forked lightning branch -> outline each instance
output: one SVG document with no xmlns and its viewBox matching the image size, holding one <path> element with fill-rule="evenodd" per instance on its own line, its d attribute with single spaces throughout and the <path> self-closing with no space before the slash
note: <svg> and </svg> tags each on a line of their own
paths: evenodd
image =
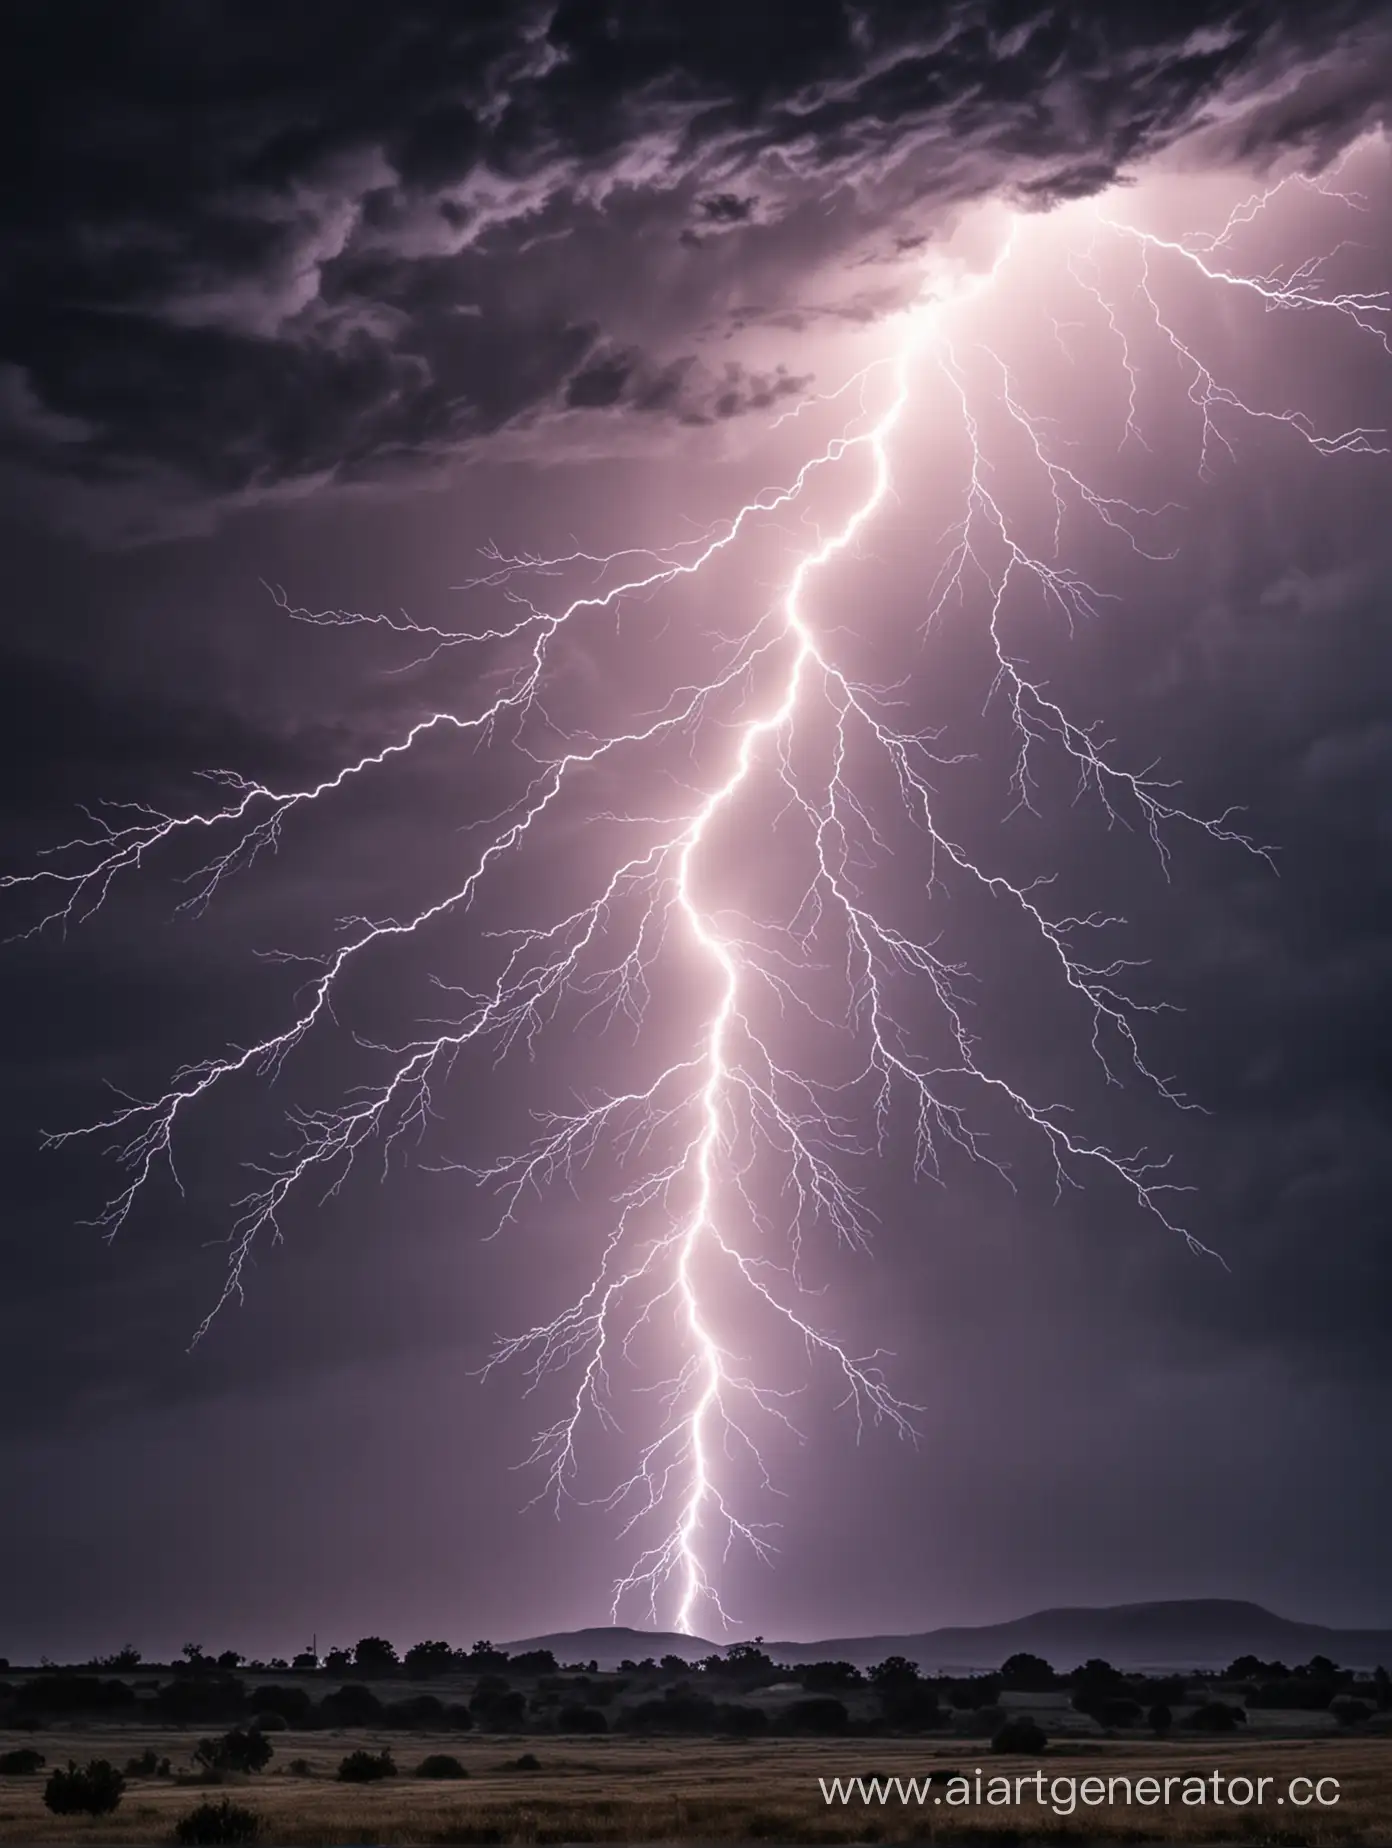
<svg viewBox="0 0 1392 1848">
<path fill-rule="evenodd" d="M 1007 352 L 981 348 L 970 310 L 994 291 L 1029 292 L 1027 218 L 987 272 L 901 317 L 894 352 L 814 408 L 845 420 L 780 487 L 758 495 L 700 540 L 591 558 L 491 555 L 477 593 L 505 592 L 504 619 L 457 631 L 392 617 L 283 606 L 290 617 L 324 627 L 381 624 L 418 660 L 505 646 L 519 650 L 505 679 L 462 710 L 440 710 L 320 782 L 284 790 L 231 771 L 214 772 L 218 802 L 177 816 L 127 802 L 95 804 L 81 833 L 2 885 L 41 900 L 25 934 L 84 922 L 182 836 L 208 842 L 180 908 L 200 914 L 230 879 L 281 852 L 346 790 L 431 739 L 453 736 L 523 766 L 523 791 L 482 831 L 432 900 L 400 917 L 349 920 L 334 946 L 310 957 L 296 1003 L 269 1036 L 186 1064 L 159 1096 L 125 1099 L 97 1121 L 52 1133 L 53 1146 L 96 1136 L 112 1144 L 121 1177 L 98 1222 L 114 1236 L 161 1169 L 175 1168 L 185 1123 L 213 1093 L 244 1079 L 274 1079 L 310 1037 L 335 1023 L 347 972 L 441 922 L 475 933 L 478 898 L 507 864 L 544 849 L 558 808 L 644 753 L 670 751 L 690 797 L 631 851 L 592 865 L 588 894 L 568 913 L 512 919 L 494 981 L 462 996 L 455 1018 L 390 1045 L 360 1042 L 365 1076 L 341 1099 L 292 1113 L 289 1150 L 254 1153 L 256 1184 L 235 1206 L 226 1275 L 195 1342 L 244 1287 L 249 1258 L 300 1192 L 336 1191 L 368 1150 L 390 1153 L 447 1109 L 446 1083 L 463 1059 L 517 1061 L 544 1092 L 547 1062 L 527 1057 L 574 1019 L 634 1025 L 649 1061 L 640 1081 L 561 1111 L 543 1095 L 516 1146 L 462 1171 L 497 1203 L 503 1228 L 592 1165 L 622 1178 L 593 1208 L 594 1267 L 577 1298 L 499 1343 L 489 1366 L 519 1362 L 534 1392 L 559 1396 L 532 1454 L 543 1498 L 585 1495 L 588 1434 L 615 1424 L 613 1377 L 643 1346 L 665 1356 L 645 1385 L 658 1414 L 614 1486 L 597 1490 L 629 1539 L 612 1601 L 689 1632 L 726 1616 L 718 1578 L 733 1543 L 766 1555 L 771 1531 L 758 1517 L 763 1433 L 792 1417 L 797 1382 L 760 1373 L 758 1321 L 838 1377 L 852 1419 L 912 1436 L 914 1408 L 896 1394 L 878 1353 L 858 1353 L 806 1307 L 799 1256 L 814 1234 L 867 1248 L 875 1218 L 854 1178 L 856 1159 L 906 1123 L 923 1177 L 952 1155 L 1005 1169 L 976 1112 L 1004 1108 L 1047 1152 L 1060 1188 L 1104 1170 L 1148 1216 L 1190 1241 L 1165 1164 L 1089 1137 L 1058 1098 L 1036 1096 L 982 1056 L 964 993 L 972 972 L 898 919 L 902 874 L 876 895 L 888 849 L 860 779 L 871 762 L 923 848 L 918 890 L 971 885 L 1032 933 L 1108 1076 L 1139 1078 L 1180 1108 L 1187 1100 L 1147 1063 L 1142 1028 L 1159 1004 L 1134 995 L 1127 961 L 1103 947 L 1114 918 L 1052 908 L 1050 884 L 1010 878 L 941 819 L 935 737 L 905 724 L 903 692 L 860 681 L 839 652 L 837 612 L 822 607 L 818 581 L 833 559 L 848 569 L 893 489 L 894 454 L 931 374 L 955 407 L 969 462 L 923 624 L 950 606 L 977 611 L 1015 742 L 1013 800 L 1028 809 L 1048 753 L 1114 818 L 1147 833 L 1165 862 L 1171 830 L 1186 827 L 1261 854 L 1228 815 L 1199 815 L 1072 713 L 1011 641 L 1004 611 L 1025 593 L 1069 620 L 1096 615 L 1105 596 L 1060 554 L 1065 516 L 1096 519 L 1145 559 L 1165 557 L 1158 516 L 1079 471 L 1051 421 L 1030 407 Z M 1171 241 L 1126 224 L 1114 199 L 1071 209 L 1079 236 L 1067 262 L 1079 318 L 1114 357 L 1127 405 L 1124 439 L 1143 443 L 1142 394 L 1168 387 L 1187 405 L 1199 477 L 1230 460 L 1243 422 L 1276 420 L 1320 457 L 1389 453 L 1380 430 L 1320 430 L 1297 406 L 1244 399 L 1177 328 L 1171 290 L 1228 290 L 1255 308 L 1338 318 L 1388 347 L 1388 295 L 1336 287 L 1350 238 L 1260 274 L 1240 265 L 1240 242 L 1283 186 L 1247 200 L 1219 231 Z M 630 621 L 654 621 L 661 599 L 816 494 L 836 496 L 838 517 L 793 562 L 780 597 L 727 644 L 712 637 L 708 677 L 670 688 L 657 710 L 555 739 L 545 704 L 561 641 L 631 603 Z M 810 875 L 774 918 L 739 920 L 713 899 L 723 823 L 755 796 L 801 829 Z M 673 1055 L 643 1024 L 656 968 L 669 956 L 700 963 L 708 1002 L 698 1032 Z M 985 411 L 1015 436 L 1056 514 L 1052 548 L 1034 545 L 992 458 Z M 798 1055 L 808 1017 L 854 1049 L 833 1081 Z M 590 594 L 548 608 L 538 587 L 579 562 L 606 573 Z M 1282 183 L 1317 190 L 1330 213 L 1356 214 L 1364 203 L 1335 177 Z M 835 943 L 841 1003 L 829 1010 L 813 944 Z M 717 769 L 690 792 L 694 739 Z M 1167 360 L 1161 379 L 1136 355 L 1158 338 Z"/>
</svg>

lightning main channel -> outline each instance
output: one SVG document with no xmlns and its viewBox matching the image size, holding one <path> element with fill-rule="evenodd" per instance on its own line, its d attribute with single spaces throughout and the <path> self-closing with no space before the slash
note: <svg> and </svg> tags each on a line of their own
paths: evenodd
<svg viewBox="0 0 1392 1848">
<path fill-rule="evenodd" d="M 433 739 L 455 738 L 522 767 L 522 786 L 481 829 L 488 837 L 442 894 L 398 917 L 345 917 L 329 950 L 269 953 L 302 979 L 287 1018 L 273 1031 L 180 1068 L 158 1096 L 124 1097 L 99 1120 L 49 1135 L 50 1147 L 105 1135 L 123 1177 L 95 1222 L 113 1237 L 162 1168 L 175 1173 L 175 1140 L 192 1110 L 240 1079 L 274 1079 L 311 1034 L 333 1031 L 347 974 L 390 945 L 469 918 L 497 872 L 526 853 L 607 768 L 635 782 L 646 759 L 717 742 L 722 764 L 675 814 L 618 817 L 592 801 L 587 816 L 632 836 L 564 915 L 480 934 L 497 952 L 493 979 L 448 992 L 457 1012 L 398 1042 L 356 1041 L 374 1074 L 329 1108 L 291 1110 L 291 1146 L 262 1160 L 235 1211 L 223 1284 L 193 1342 L 243 1293 L 252 1252 L 306 1183 L 335 1195 L 369 1146 L 390 1159 L 441 1115 L 439 1095 L 462 1056 L 527 1061 L 561 1018 L 643 1033 L 658 969 L 700 967 L 712 996 L 689 1050 L 566 1110 L 540 1113 L 530 1140 L 492 1159 L 441 1163 L 501 1200 L 497 1232 L 557 1185 L 577 1188 L 601 1155 L 615 1173 L 594 1270 L 570 1304 L 497 1343 L 485 1370 L 516 1362 L 533 1393 L 559 1374 L 573 1382 L 531 1449 L 543 1500 L 577 1499 L 586 1430 L 621 1440 L 616 1374 L 639 1376 L 638 1403 L 652 1410 L 615 1487 L 602 1497 L 636 1550 L 612 1587 L 615 1618 L 631 1599 L 690 1634 L 711 1616 L 728 1625 L 718 1568 L 735 1543 L 768 1557 L 772 1530 L 746 1513 L 741 1484 L 770 1488 L 759 1432 L 786 1425 L 797 1386 L 755 1376 L 729 1305 L 833 1372 L 856 1419 L 913 1438 L 915 1409 L 891 1390 L 880 1351 L 860 1354 L 805 1308 L 804 1241 L 817 1225 L 854 1250 L 868 1247 L 876 1218 L 854 1176 L 908 1117 L 916 1177 L 938 1179 L 949 1151 L 1012 1179 L 967 1102 L 988 1101 L 1040 1140 L 1060 1191 L 1093 1167 L 1127 1189 L 1139 1210 L 1206 1251 L 1178 1219 L 1166 1162 L 1094 1141 L 983 1058 L 967 995 L 969 970 L 866 889 L 868 872 L 892 852 L 862 768 L 870 761 L 921 845 L 929 901 L 954 877 L 1009 913 L 1053 971 L 1110 1083 L 1130 1073 L 1178 1108 L 1196 1107 L 1146 1061 L 1138 1029 L 1165 1005 L 1131 993 L 1129 960 L 1096 946 L 1121 919 L 1052 908 L 1049 880 L 1016 880 L 971 853 L 942 818 L 934 777 L 963 760 L 902 721 L 898 691 L 857 678 L 811 615 L 810 587 L 832 560 L 851 556 L 892 493 L 891 447 L 925 371 L 937 377 L 967 448 L 961 508 L 923 610 L 926 633 L 951 605 L 982 600 L 991 685 L 1014 736 L 1013 806 L 1034 809 L 1044 753 L 1062 763 L 1112 820 L 1144 830 L 1166 868 L 1175 825 L 1264 855 L 1228 814 L 1198 815 L 1069 712 L 1011 639 L 1021 592 L 1074 622 L 1095 617 L 1108 596 L 1061 557 L 1066 522 L 1082 515 L 1144 561 L 1171 558 L 1172 501 L 1148 507 L 1093 483 L 1031 404 L 1009 355 L 974 337 L 973 304 L 1006 287 L 1028 257 L 1032 220 L 1020 219 L 986 272 L 901 317 L 893 353 L 797 413 L 851 403 L 845 423 L 780 486 L 755 495 L 721 524 L 674 546 L 548 556 L 489 550 L 470 591 L 502 596 L 508 612 L 492 626 L 453 631 L 397 616 L 279 604 L 290 618 L 323 628 L 376 626 L 428 668 L 459 648 L 494 651 L 493 691 L 462 711 L 439 709 L 324 778 L 284 789 L 231 770 L 208 773 L 221 799 L 180 816 L 128 801 L 93 805 L 86 829 L 0 888 L 54 896 L 20 935 L 75 927 L 164 850 L 207 837 L 178 909 L 199 916 L 230 880 L 280 852 L 290 826 Z M 1365 209 L 1334 171 L 1254 194 L 1216 234 L 1164 240 L 1096 206 L 1071 208 L 1066 275 L 1127 381 L 1123 445 L 1145 446 L 1139 403 L 1152 371 L 1147 337 L 1177 365 L 1198 424 L 1197 473 L 1211 476 L 1243 419 L 1277 425 L 1321 458 L 1389 453 L 1381 430 L 1320 430 L 1301 410 L 1255 403 L 1217 377 L 1164 303 L 1163 274 L 1276 309 L 1334 317 L 1388 347 L 1388 293 L 1351 291 L 1329 280 L 1351 240 L 1277 270 L 1241 270 L 1231 252 L 1287 185 L 1313 187 L 1333 210 Z M 779 599 L 734 637 L 710 637 L 711 669 L 626 726 L 566 731 L 549 709 L 562 638 L 717 568 L 750 534 L 844 479 L 849 511 L 798 555 Z M 767 789 L 802 831 L 808 879 L 776 916 L 738 916 L 711 896 L 723 829 Z M 1048 546 L 1033 541 L 994 446 L 1005 444 L 1053 509 Z M 548 609 L 532 587 L 576 569 L 597 574 L 589 592 Z M 854 1048 L 844 1072 L 797 1054 L 807 1031 Z"/>
</svg>

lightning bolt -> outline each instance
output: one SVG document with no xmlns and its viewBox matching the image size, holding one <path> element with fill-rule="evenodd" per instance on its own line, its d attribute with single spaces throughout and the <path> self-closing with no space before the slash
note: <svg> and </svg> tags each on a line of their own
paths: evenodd
<svg viewBox="0 0 1392 1848">
<path fill-rule="evenodd" d="M 865 895 L 866 873 L 891 850 L 858 764 L 872 763 L 919 840 L 929 899 L 961 880 L 1009 911 L 1040 948 L 1081 1014 L 1108 1082 L 1133 1074 L 1178 1108 L 1197 1107 L 1145 1062 L 1138 1027 L 1165 1005 L 1130 993 L 1127 959 L 1087 947 L 1122 919 L 1052 910 L 1047 880 L 1015 881 L 968 851 L 940 818 L 933 774 L 962 761 L 899 720 L 895 689 L 868 686 L 840 660 L 813 609 L 818 575 L 856 547 L 893 493 L 891 446 L 924 372 L 933 371 L 954 408 L 968 458 L 962 505 L 925 604 L 925 629 L 981 591 L 994 680 L 1015 736 L 1014 808 L 1034 809 L 1041 753 L 1056 753 L 1112 821 L 1143 828 L 1167 872 L 1174 825 L 1268 856 L 1231 818 L 1190 813 L 1150 771 L 1130 769 L 1093 726 L 1074 719 L 1009 639 L 1016 593 L 1030 590 L 1069 624 L 1097 616 L 1108 596 L 1061 559 L 1066 521 L 1081 513 L 1146 561 L 1174 556 L 1163 530 L 1175 503 L 1149 507 L 1101 490 L 1069 462 L 1004 355 L 974 337 L 970 305 L 1007 285 L 1032 221 L 1018 220 L 988 271 L 901 318 L 893 353 L 778 422 L 849 402 L 848 421 L 781 486 L 754 496 L 718 527 L 670 547 L 547 556 L 490 550 L 469 590 L 500 594 L 511 612 L 492 627 L 450 631 L 398 615 L 302 608 L 273 592 L 287 617 L 323 628 L 373 625 L 408 643 L 416 667 L 463 647 L 517 652 L 469 712 L 437 711 L 323 779 L 285 790 L 229 770 L 208 773 L 222 799 L 182 816 L 127 802 L 86 810 L 91 827 L 0 887 L 56 893 L 24 935 L 81 924 L 103 908 L 117 882 L 184 837 L 211 841 L 179 908 L 199 915 L 230 878 L 280 850 L 287 825 L 437 735 L 511 754 L 526 766 L 524 789 L 482 828 L 488 838 L 446 893 L 403 917 L 347 917 L 331 951 L 270 956 L 306 972 L 289 1019 L 277 1031 L 180 1069 L 158 1097 L 126 1097 L 97 1121 L 50 1135 L 50 1146 L 107 1135 L 124 1177 L 95 1222 L 114 1237 L 161 1166 L 174 1171 L 175 1135 L 191 1109 L 238 1077 L 275 1078 L 312 1031 L 332 1024 L 344 974 L 374 951 L 470 912 L 496 868 L 524 854 L 601 767 L 728 733 L 724 764 L 674 817 L 591 816 L 638 833 L 580 904 L 556 920 L 482 934 L 502 949 L 492 982 L 459 990 L 457 1015 L 397 1044 L 358 1042 L 381 1073 L 332 1108 L 292 1110 L 293 1145 L 263 1163 L 237 1206 L 223 1286 L 193 1342 L 243 1290 L 248 1260 L 295 1192 L 316 1177 L 335 1195 L 369 1144 L 384 1161 L 439 1114 L 436 1093 L 464 1054 L 530 1058 L 560 1016 L 643 1029 L 657 968 L 693 956 L 712 994 L 692 1047 L 636 1084 L 540 1117 L 532 1140 L 483 1164 L 442 1163 L 501 1198 L 498 1231 L 555 1185 L 574 1185 L 602 1150 L 622 1175 L 591 1281 L 566 1308 L 497 1343 L 485 1370 L 516 1361 L 533 1391 L 557 1373 L 574 1380 L 559 1417 L 539 1431 L 529 1458 L 555 1508 L 577 1493 L 583 1434 L 595 1424 L 617 1431 L 615 1369 L 637 1366 L 644 1341 L 669 1354 L 643 1386 L 660 1410 L 620 1483 L 603 1499 L 638 1549 L 612 1589 L 613 1615 L 632 1597 L 692 1634 L 709 1614 L 728 1624 L 716 1568 L 735 1543 L 768 1557 L 771 1528 L 742 1514 L 733 1485 L 743 1456 L 767 1489 L 758 1428 L 790 1419 L 791 1391 L 754 1377 L 723 1306 L 737 1298 L 838 1377 L 859 1429 L 877 1422 L 912 1440 L 916 1410 L 889 1386 L 882 1352 L 858 1353 L 804 1310 L 803 1239 L 816 1224 L 857 1250 L 869 1245 L 875 1217 L 852 1178 L 857 1161 L 885 1152 L 901 1103 L 908 1107 L 917 1177 L 938 1180 L 948 1150 L 1012 1178 L 963 1100 L 973 1094 L 1000 1106 L 1042 1141 L 1061 1192 L 1090 1167 L 1111 1175 L 1160 1225 L 1208 1251 L 1178 1220 L 1166 1163 L 1093 1141 L 982 1059 L 970 1019 L 967 969 Z M 1177 364 L 1198 419 L 1198 475 L 1234 456 L 1241 419 L 1277 424 L 1321 458 L 1389 453 L 1380 429 L 1321 430 L 1300 410 L 1254 404 L 1218 378 L 1164 307 L 1161 275 L 1176 272 L 1271 310 L 1335 316 L 1389 350 L 1387 292 L 1352 292 L 1329 281 L 1348 239 L 1320 257 L 1253 274 L 1234 265 L 1233 248 L 1286 186 L 1310 187 L 1337 208 L 1366 210 L 1362 196 L 1336 189 L 1332 177 L 1284 181 L 1237 206 L 1219 232 L 1169 241 L 1094 206 L 1079 208 L 1066 272 L 1127 382 L 1122 444 L 1141 447 L 1147 324 Z M 845 479 L 852 511 L 798 555 L 778 602 L 733 639 L 714 637 L 712 671 L 625 729 L 564 734 L 545 703 L 559 637 L 710 570 L 754 529 L 807 502 L 815 484 Z M 784 919 L 736 917 L 710 894 L 721 834 L 760 791 L 773 791 L 807 844 L 809 882 Z M 1051 551 L 1034 548 L 998 479 L 992 444 L 1007 438 L 1053 507 Z M 855 1066 L 823 1079 L 793 1057 L 788 1017 L 854 1045 Z M 553 610 L 534 600 L 528 585 L 584 568 L 597 587 Z M 895 992 L 907 982 L 932 1005 L 938 1048 L 908 1026 Z M 811 972 L 837 970 L 839 1018 Z"/>
</svg>

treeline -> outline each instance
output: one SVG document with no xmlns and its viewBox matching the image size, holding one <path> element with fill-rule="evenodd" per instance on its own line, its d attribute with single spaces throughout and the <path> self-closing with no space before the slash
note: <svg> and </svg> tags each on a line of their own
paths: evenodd
<svg viewBox="0 0 1392 1848">
<path fill-rule="evenodd" d="M 146 1663 L 140 1650 L 131 1644 L 81 1665 L 87 1671 L 118 1675 L 159 1671 L 177 1675 L 205 1676 L 217 1672 L 304 1672 L 342 1675 L 353 1671 L 376 1680 L 403 1674 L 410 1679 L 427 1679 L 453 1673 L 477 1673 L 506 1667 L 523 1674 L 555 1672 L 559 1664 L 550 1649 L 511 1654 L 482 1639 L 466 1650 L 440 1641 L 422 1641 L 399 1655 L 391 1641 L 378 1637 L 367 1637 L 350 1647 L 334 1647 L 322 1653 L 310 1648 L 289 1658 L 255 1659 L 231 1648 L 214 1654 L 195 1642 L 184 1645 L 179 1659 L 168 1663 Z M 74 1672 L 45 1658 L 37 1670 L 12 1671 L 9 1660 L 0 1656 L 0 1673 L 49 1671 Z M 597 1673 L 596 1662 L 587 1666 Z"/>
<path fill-rule="evenodd" d="M 1067 1693 L 1071 1707 L 1109 1731 L 1143 1726 L 1164 1735 L 1184 1707 L 1183 1725 L 1203 1732 L 1233 1731 L 1262 1707 L 1326 1711 L 1351 1727 L 1392 1706 L 1392 1682 L 1383 1668 L 1365 1681 L 1321 1656 L 1295 1668 L 1242 1656 L 1218 1676 L 1137 1676 L 1096 1658 L 1063 1673 L 1035 1654 L 1014 1654 L 994 1674 L 922 1675 L 918 1665 L 896 1654 L 864 1671 L 845 1660 L 779 1665 L 754 1641 L 693 1662 L 675 1655 L 624 1662 L 617 1674 L 600 1673 L 596 1663 L 559 1665 L 549 1649 L 510 1654 L 485 1641 L 464 1652 L 434 1641 L 417 1645 L 401 1656 L 382 1638 L 364 1638 L 351 1650 L 332 1651 L 290 1682 L 260 1681 L 238 1671 L 243 1658 L 232 1650 L 215 1657 L 189 1645 L 178 1665 L 153 1676 L 127 1651 L 98 1665 L 106 1670 L 119 1660 L 124 1676 L 47 1668 L 14 1685 L 0 1682 L 0 1725 L 22 1730 L 84 1714 L 181 1726 L 245 1725 L 257 1732 L 378 1727 L 416 1731 L 714 1733 L 748 1737 L 768 1731 L 827 1734 L 886 1729 L 913 1732 L 945 1729 L 993 1740 L 1010 1719 L 1002 1697 Z M 448 1698 L 422 1688 L 393 1695 L 391 1680 L 423 1681 L 464 1672 L 473 1686 Z M 775 1685 L 798 1697 L 766 1705 L 749 1698 Z M 364 1678 L 319 1690 L 344 1665 Z"/>
</svg>

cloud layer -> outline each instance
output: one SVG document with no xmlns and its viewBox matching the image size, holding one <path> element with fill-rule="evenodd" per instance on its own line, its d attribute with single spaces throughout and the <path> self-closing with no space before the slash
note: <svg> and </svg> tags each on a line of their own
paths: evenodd
<svg viewBox="0 0 1392 1848">
<path fill-rule="evenodd" d="M 11 485 L 47 481 L 46 510 L 127 533 L 274 496 L 380 481 L 477 450 L 499 431 L 530 432 L 541 449 L 580 419 L 591 447 L 624 411 L 690 426 L 760 411 L 799 387 L 806 368 L 752 364 L 725 343 L 752 320 L 796 320 L 811 295 L 863 316 L 913 290 L 922 243 L 966 201 L 997 194 L 1035 208 L 1095 191 L 1181 137 L 1199 136 L 1210 157 L 1322 159 L 1375 116 L 1385 95 L 1390 33 L 1383 8 L 1357 0 L 1305 9 L 1194 0 L 1058 9 L 991 0 L 928 9 L 896 0 L 772 9 L 698 0 L 629 0 L 459 9 L 436 0 L 344 13 L 327 33 L 318 14 L 263 3 L 135 10 L 107 2 L 75 33 L 65 9 L 23 4 L 7 11 L 7 170 L 28 175 L 0 206 L 8 262 L 0 289 L 0 451 Z M 862 290 L 866 256 L 890 260 L 893 279 L 869 299 Z"/>
</svg>

